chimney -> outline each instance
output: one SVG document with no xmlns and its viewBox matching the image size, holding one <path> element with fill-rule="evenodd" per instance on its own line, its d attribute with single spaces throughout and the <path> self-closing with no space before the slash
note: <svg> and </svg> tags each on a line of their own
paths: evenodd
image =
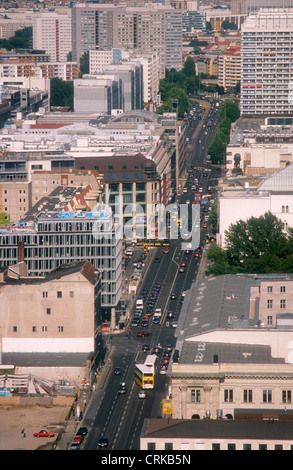
<svg viewBox="0 0 293 470">
<path fill-rule="evenodd" d="M 20 262 L 24 262 L 24 243 L 23 241 L 19 241 L 18 244 L 18 260 L 19 264 Z"/>
</svg>

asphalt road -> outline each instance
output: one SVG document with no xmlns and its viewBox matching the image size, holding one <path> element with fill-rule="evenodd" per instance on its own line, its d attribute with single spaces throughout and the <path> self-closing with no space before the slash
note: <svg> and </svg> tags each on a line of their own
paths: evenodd
<svg viewBox="0 0 293 470">
<path fill-rule="evenodd" d="M 152 262 L 144 277 L 142 287 L 150 292 L 155 283 L 159 282 L 161 286 L 154 308 L 162 308 L 163 313 L 159 324 L 153 324 L 151 319 L 148 327 L 143 329 L 140 325 L 132 328 L 132 336 L 130 340 L 126 334 L 114 335 L 111 340 L 111 370 L 104 387 L 103 392 L 93 396 L 87 407 L 83 423 L 89 427 L 89 433 L 83 447 L 85 450 L 92 449 L 98 449 L 98 442 L 101 436 L 107 436 L 109 443 L 106 449 L 129 450 L 139 450 L 139 438 L 145 417 L 162 417 L 162 399 L 168 395 L 169 387 L 168 375 L 159 374 L 159 369 L 161 358 L 159 354 L 155 382 L 155 389 L 147 391 L 147 398 L 138 398 L 139 388 L 134 381 L 133 371 L 135 363 L 144 361 L 146 353 L 142 351 L 143 344 L 149 344 L 150 350 L 159 342 L 163 347 L 168 345 L 175 346 L 176 342 L 176 328 L 171 326 L 172 321 L 178 320 L 182 304 L 182 293 L 189 289 L 197 274 L 200 258 L 196 258 L 191 251 L 188 255 L 181 247 L 182 239 L 170 240 L 169 252 L 164 254 L 164 247 L 152 248 Z M 219 174 L 218 169 L 206 164 L 207 146 L 212 137 L 215 126 L 208 131 L 201 127 L 204 121 L 197 130 L 197 139 L 192 139 L 194 120 L 190 124 L 189 134 L 190 138 L 188 147 L 189 157 L 189 166 L 194 164 L 197 168 L 194 172 L 199 179 L 199 184 L 203 186 L 203 195 L 209 186 L 215 186 Z M 183 203 L 188 199 L 192 202 L 193 194 L 189 189 L 187 193 L 181 194 L 178 202 Z M 118 390 L 120 381 L 126 382 L 127 392 L 123 395 L 119 395 Z M 137 332 L 144 329 L 150 330 L 151 336 L 143 338 L 137 337 Z M 206 237 L 208 229 L 201 229 L 201 243 Z M 118 365 L 121 369 L 121 375 L 114 375 L 114 370 Z M 174 316 L 172 320 L 166 317 L 168 311 L 172 311 Z M 211 171 L 206 172 L 206 177 L 202 176 L 206 167 Z M 171 299 L 171 293 L 175 293 L 176 299 Z M 178 271 L 184 262 L 183 272 Z M 155 257 L 159 258 L 160 262 L 154 262 Z M 212 118 L 216 118 L 217 110 Z"/>
</svg>

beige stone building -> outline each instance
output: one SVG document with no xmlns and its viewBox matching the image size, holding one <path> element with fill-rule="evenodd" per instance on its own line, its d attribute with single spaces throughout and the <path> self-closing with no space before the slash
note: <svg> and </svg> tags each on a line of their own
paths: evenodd
<svg viewBox="0 0 293 470">
<path fill-rule="evenodd" d="M 176 332 L 177 339 L 176 350 L 168 369 L 171 381 L 170 393 L 172 398 L 172 418 L 179 419 L 227 418 L 234 419 L 240 410 L 250 415 L 256 410 L 269 413 L 274 412 L 277 417 L 285 410 L 293 410 L 293 356 L 291 294 L 293 290 L 292 279 L 288 276 L 225 275 L 201 280 L 193 285 L 191 290 L 187 292 Z M 276 304 L 269 312 L 269 320 L 267 306 L 270 299 L 274 300 Z M 287 307 L 282 315 L 282 305 Z"/>
<path fill-rule="evenodd" d="M 7 182 L 0 182 L 0 212 L 4 212 L 8 224 L 17 221 L 22 218 L 25 214 L 31 207 L 31 183 L 27 181 L 11 181 Z"/>
<path fill-rule="evenodd" d="M 35 354 L 48 353 L 86 353 L 95 352 L 96 346 L 96 336 L 101 322 L 100 317 L 100 278 L 95 267 L 87 261 L 81 261 L 62 265 L 44 276 L 33 277 L 27 276 L 25 263 L 21 262 L 17 265 L 6 268 L 1 268 L 0 287 L 0 304 L 1 346 L 2 354 L 17 353 L 31 353 Z M 21 244 L 19 258 L 21 258 Z"/>
<path fill-rule="evenodd" d="M 48 196 L 57 188 L 61 186 L 64 187 L 79 187 L 84 189 L 90 186 L 91 190 L 87 195 L 88 204 L 91 209 L 95 206 L 99 197 L 102 193 L 102 178 L 96 170 L 84 171 L 80 170 L 56 171 L 34 170 L 31 176 L 31 182 L 32 204 L 36 204 L 41 198 Z"/>
</svg>

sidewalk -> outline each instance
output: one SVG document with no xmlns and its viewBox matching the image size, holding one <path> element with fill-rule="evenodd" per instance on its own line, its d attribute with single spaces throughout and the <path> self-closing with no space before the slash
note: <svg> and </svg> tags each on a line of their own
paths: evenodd
<svg viewBox="0 0 293 470">
<path fill-rule="evenodd" d="M 95 384 L 95 391 L 86 391 L 86 408 L 84 412 L 84 400 L 85 398 L 82 392 L 76 404 L 83 412 L 83 419 L 79 421 L 76 416 L 71 415 L 71 416 L 67 423 L 65 430 L 62 435 L 61 439 L 58 444 L 56 450 L 68 450 L 73 439 L 79 427 L 84 426 L 89 427 L 85 424 L 86 418 L 86 411 L 88 407 L 89 402 L 93 394 L 97 394 L 102 392 L 106 380 L 111 369 L 111 364 L 108 360 L 109 354 L 105 357 L 105 364 L 100 374 L 97 378 L 97 382 Z"/>
</svg>

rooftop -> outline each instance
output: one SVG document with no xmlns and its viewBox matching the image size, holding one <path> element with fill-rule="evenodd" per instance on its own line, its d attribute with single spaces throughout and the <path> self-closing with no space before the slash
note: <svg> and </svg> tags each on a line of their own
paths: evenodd
<svg viewBox="0 0 293 470">
<path fill-rule="evenodd" d="M 240 439 L 271 439 L 292 440 L 292 423 L 288 422 L 276 422 L 272 423 L 268 421 L 259 421 L 227 420 L 223 419 L 215 420 L 206 420 L 164 419 L 151 418 L 145 421 L 141 437 L 156 439 L 163 439 L 167 438 L 172 439 L 209 439 L 213 438 Z"/>
</svg>

